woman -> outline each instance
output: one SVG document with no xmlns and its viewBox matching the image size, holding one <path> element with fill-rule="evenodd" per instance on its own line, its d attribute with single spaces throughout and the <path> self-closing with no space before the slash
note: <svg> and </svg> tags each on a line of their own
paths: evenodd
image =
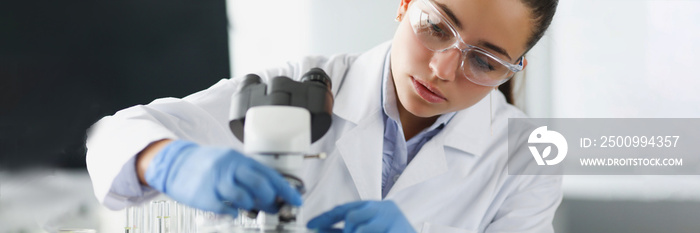
<svg viewBox="0 0 700 233">
<path fill-rule="evenodd" d="M 551 21 L 557 0 L 400 0 L 397 19 L 400 23 L 393 40 L 360 55 L 340 55 L 327 58 L 311 57 L 284 67 L 257 73 L 264 79 L 282 75 L 298 79 L 309 68 L 321 67 L 332 79 L 335 98 L 333 125 L 327 134 L 315 144 L 314 150 L 330 152 L 326 161 L 304 161 L 304 179 L 308 191 L 303 198 L 304 211 L 312 217 L 307 226 L 316 229 L 330 229 L 337 222 L 344 221 L 345 232 L 553 232 L 551 221 L 561 198 L 561 178 L 552 176 L 514 176 L 507 173 L 507 118 L 524 117 L 522 112 L 507 104 L 503 95 L 495 89 L 527 65 L 524 55 L 541 37 Z M 234 214 L 237 208 L 277 211 L 274 201 L 278 198 L 299 206 L 303 199 L 275 172 L 240 154 L 241 144 L 228 129 L 230 100 L 241 79 L 221 80 L 210 88 L 181 99 L 159 99 L 145 106 L 134 106 L 98 121 L 89 134 L 87 162 L 97 198 L 105 205 L 115 209 L 146 200 L 161 191 L 176 200 L 202 209 Z"/>
</svg>

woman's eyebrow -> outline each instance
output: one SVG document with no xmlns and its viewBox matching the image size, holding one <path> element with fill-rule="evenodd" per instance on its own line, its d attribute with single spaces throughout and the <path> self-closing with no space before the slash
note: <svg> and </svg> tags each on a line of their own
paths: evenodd
<svg viewBox="0 0 700 233">
<path fill-rule="evenodd" d="M 507 57 L 509 62 L 510 61 L 513 59 L 508 55 L 508 54 L 505 49 L 502 48 L 498 46 L 487 41 L 481 40 L 478 42 L 479 46 L 482 46 L 494 51 L 495 52 L 503 55 Z"/>
<path fill-rule="evenodd" d="M 433 2 L 441 8 L 441 10 L 445 12 L 445 13 L 458 28 L 459 29 L 461 30 L 462 29 L 462 25 L 460 21 L 456 18 L 455 14 L 447 6 L 443 4 L 438 2 Z"/>
<path fill-rule="evenodd" d="M 447 15 L 454 24 L 456 26 L 461 30 L 462 26 L 461 22 L 457 19 L 455 15 L 447 5 L 435 1 L 431 1 L 435 4 Z M 481 40 L 478 45 L 482 46 L 494 51 L 495 52 L 503 55 L 507 57 L 509 62 L 512 59 L 508 54 L 505 49 L 502 48 L 490 42 Z"/>
</svg>

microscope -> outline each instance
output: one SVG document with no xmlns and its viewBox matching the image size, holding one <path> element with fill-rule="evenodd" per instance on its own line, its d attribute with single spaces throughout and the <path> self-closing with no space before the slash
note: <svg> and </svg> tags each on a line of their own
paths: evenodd
<svg viewBox="0 0 700 233">
<path fill-rule="evenodd" d="M 310 145 L 318 140 L 327 132 L 331 125 L 333 101 L 331 90 L 331 80 L 323 70 L 318 68 L 313 68 L 302 76 L 299 82 L 286 77 L 280 76 L 272 78 L 268 84 L 263 83 L 261 78 L 254 74 L 250 74 L 245 77 L 236 93 L 232 97 L 232 105 L 229 126 L 232 132 L 244 145 L 244 153 L 252 157 L 263 164 L 277 170 L 295 189 L 304 195 L 305 189 L 304 182 L 300 179 L 303 160 L 307 158 L 325 158 L 325 154 L 310 155 Z M 247 211 L 246 216 L 252 219 L 257 219 L 258 224 L 257 229 L 248 229 L 258 232 L 306 232 L 306 228 L 296 222 L 299 212 L 298 208 L 278 200 L 279 212 L 275 214 L 271 213 L 259 214 L 258 210 Z"/>
</svg>

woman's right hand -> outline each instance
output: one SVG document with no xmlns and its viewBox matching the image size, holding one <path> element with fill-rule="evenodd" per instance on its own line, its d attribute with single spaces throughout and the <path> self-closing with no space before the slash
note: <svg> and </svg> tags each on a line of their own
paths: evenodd
<svg viewBox="0 0 700 233">
<path fill-rule="evenodd" d="M 226 213 L 236 216 L 238 208 L 249 210 L 258 209 L 266 212 L 275 213 L 280 209 L 276 201 L 278 197 L 288 203 L 298 206 L 302 204 L 301 196 L 278 172 L 232 149 L 201 146 L 187 141 L 178 140 L 174 141 L 158 141 L 165 143 L 157 153 L 144 154 L 148 148 L 140 154 L 137 166 L 139 177 L 151 187 L 167 195 L 177 201 L 200 209 L 220 213 Z"/>
</svg>

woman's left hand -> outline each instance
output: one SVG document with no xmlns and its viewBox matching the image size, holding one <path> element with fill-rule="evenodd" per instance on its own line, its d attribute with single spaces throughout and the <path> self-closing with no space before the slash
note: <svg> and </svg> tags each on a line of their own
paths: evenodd
<svg viewBox="0 0 700 233">
<path fill-rule="evenodd" d="M 409 233 L 416 232 L 412 227 L 404 215 L 395 203 L 391 201 L 357 201 L 338 206 L 333 209 L 310 220 L 307 226 L 310 229 L 316 229 L 320 232 L 341 232 L 345 233 L 376 232 L 386 232 Z M 345 225 L 344 229 L 335 229 L 331 226 L 341 221 L 345 221 Z"/>
</svg>

